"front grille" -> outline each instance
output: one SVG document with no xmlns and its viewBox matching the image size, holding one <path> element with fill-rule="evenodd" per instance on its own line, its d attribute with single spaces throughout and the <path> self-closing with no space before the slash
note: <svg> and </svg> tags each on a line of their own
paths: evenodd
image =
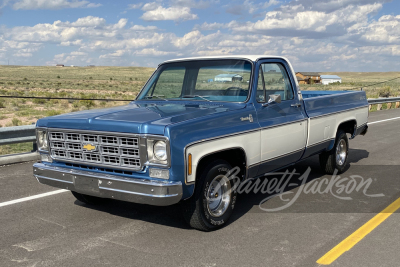
<svg viewBox="0 0 400 267">
<path fill-rule="evenodd" d="M 139 138 L 135 136 L 131 137 L 115 135 L 109 133 L 95 132 L 97 133 L 88 132 L 78 133 L 80 132 L 66 131 L 55 131 L 49 130 L 49 138 L 51 153 L 52 156 L 55 160 L 78 163 L 87 163 L 87 164 L 101 167 L 106 166 L 113 166 L 117 168 L 140 170 L 142 165 L 140 159 L 139 146 Z"/>
</svg>

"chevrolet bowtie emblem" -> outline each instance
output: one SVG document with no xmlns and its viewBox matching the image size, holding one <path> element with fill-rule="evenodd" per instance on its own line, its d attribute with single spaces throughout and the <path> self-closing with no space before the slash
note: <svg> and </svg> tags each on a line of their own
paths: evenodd
<svg viewBox="0 0 400 267">
<path fill-rule="evenodd" d="M 96 150 L 97 147 L 91 144 L 87 144 L 83 146 L 84 149 L 88 151 Z"/>
</svg>

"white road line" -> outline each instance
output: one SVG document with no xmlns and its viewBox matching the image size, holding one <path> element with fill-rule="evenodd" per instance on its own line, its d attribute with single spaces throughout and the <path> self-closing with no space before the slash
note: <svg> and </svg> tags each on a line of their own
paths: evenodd
<svg viewBox="0 0 400 267">
<path fill-rule="evenodd" d="M 65 192 L 68 192 L 68 190 L 60 189 L 62 190 L 58 190 L 45 193 L 31 196 L 23 198 L 13 200 L 5 202 L 0 203 L 0 207 L 2 207 L 18 203 L 32 200 L 40 198 L 57 194 Z"/>
<path fill-rule="evenodd" d="M 369 125 L 382 122 L 389 121 L 393 120 L 400 119 L 400 117 L 394 117 L 396 118 L 387 119 L 379 121 L 371 122 L 368 123 L 368 125 Z"/>
</svg>

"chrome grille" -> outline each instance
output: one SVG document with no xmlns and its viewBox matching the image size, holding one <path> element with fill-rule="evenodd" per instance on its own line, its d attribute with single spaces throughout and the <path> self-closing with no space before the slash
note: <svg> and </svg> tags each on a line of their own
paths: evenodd
<svg viewBox="0 0 400 267">
<path fill-rule="evenodd" d="M 52 157 L 56 160 L 78 163 L 87 163 L 87 164 L 101 167 L 108 166 L 113 166 L 117 168 L 139 170 L 142 166 L 140 158 L 139 143 L 139 137 L 135 136 L 130 137 L 115 135 L 111 133 L 93 132 L 78 132 L 67 130 L 62 131 L 60 130 L 55 131 L 49 130 L 49 139 Z"/>
</svg>

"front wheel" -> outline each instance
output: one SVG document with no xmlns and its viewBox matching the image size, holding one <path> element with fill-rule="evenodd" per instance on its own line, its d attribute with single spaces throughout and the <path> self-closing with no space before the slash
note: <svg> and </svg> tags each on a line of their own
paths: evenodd
<svg viewBox="0 0 400 267">
<path fill-rule="evenodd" d="M 341 130 L 339 130 L 336 137 L 335 144 L 334 148 L 328 152 L 324 152 L 319 155 L 320 164 L 322 169 L 328 174 L 333 174 L 336 168 L 338 171 L 338 173 L 342 173 L 345 169 L 347 165 L 348 153 L 349 145 L 347 136 L 345 132 Z"/>
<path fill-rule="evenodd" d="M 184 217 L 190 226 L 196 229 L 204 231 L 211 231 L 223 227 L 227 222 L 231 215 L 235 205 L 237 195 L 234 187 L 235 179 L 229 179 L 232 177 L 227 177 L 232 168 L 226 161 L 220 160 L 215 160 L 209 164 L 201 174 L 197 183 L 196 183 L 194 195 L 190 199 L 183 202 L 183 211 Z"/>
</svg>

